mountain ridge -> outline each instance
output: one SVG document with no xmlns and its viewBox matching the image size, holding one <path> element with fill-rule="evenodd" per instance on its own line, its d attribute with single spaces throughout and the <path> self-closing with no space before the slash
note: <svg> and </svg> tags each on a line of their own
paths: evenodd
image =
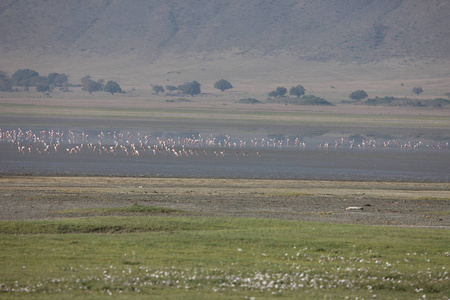
<svg viewBox="0 0 450 300">
<path fill-rule="evenodd" d="M 252 0 L 248 1 L 238 0 L 221 1 L 191 0 L 147 1 L 95 0 L 62 1 L 52 0 L 39 2 L 7 0 L 0 4 L 0 53 L 11 53 L 15 51 L 24 51 L 38 55 L 91 53 L 98 55 L 136 56 L 145 59 L 155 59 L 162 55 L 202 52 L 212 53 L 236 48 L 243 53 L 258 51 L 265 55 L 280 52 L 289 53 L 305 60 L 318 61 L 330 60 L 371 62 L 394 58 L 427 58 L 450 59 L 450 2 L 443 0 L 416 1 L 412 0 L 374 0 L 348 1 L 342 0 L 330 1 L 296 0 L 274 1 Z"/>
</svg>

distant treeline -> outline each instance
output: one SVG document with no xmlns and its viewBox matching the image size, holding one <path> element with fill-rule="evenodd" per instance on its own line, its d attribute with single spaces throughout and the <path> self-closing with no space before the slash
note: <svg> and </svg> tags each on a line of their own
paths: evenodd
<svg viewBox="0 0 450 300">
<path fill-rule="evenodd" d="M 69 83 L 69 76 L 63 73 L 52 72 L 46 76 L 42 76 L 34 70 L 30 69 L 19 69 L 9 78 L 6 73 L 0 70 L 0 91 L 6 92 L 10 92 L 14 91 L 13 86 L 20 86 L 28 90 L 29 87 L 35 87 L 37 92 L 50 92 L 56 88 L 65 91 L 69 91 L 67 87 L 80 87 L 84 90 L 90 93 L 97 91 L 104 91 L 112 94 L 117 93 L 125 93 L 117 82 L 110 80 L 105 83 L 103 79 L 94 81 L 90 75 L 86 75 L 80 79 L 81 84 L 74 85 Z M 450 100 L 444 98 L 424 99 L 397 98 L 392 96 L 369 98 L 367 93 L 363 90 L 357 90 L 350 93 L 349 97 L 351 101 L 345 100 L 341 103 L 377 106 L 397 106 L 442 108 L 450 104 Z M 251 104 L 268 103 L 278 103 L 288 105 L 313 105 L 332 106 L 334 104 L 320 97 L 312 95 L 305 95 L 306 89 L 299 84 L 290 88 L 289 93 L 290 97 L 286 96 L 288 89 L 284 87 L 280 86 L 268 93 L 268 97 L 265 102 L 254 98 L 247 98 L 236 101 L 239 103 Z M 201 94 L 201 85 L 196 81 L 191 81 L 177 86 L 167 85 L 165 88 L 161 85 L 153 85 L 153 92 L 158 95 L 164 93 L 170 96 L 175 96 L 188 95 L 193 96 Z M 214 87 L 222 92 L 233 88 L 233 84 L 223 78 L 214 83 Z M 423 93 L 422 87 L 413 87 L 412 92 L 417 95 Z M 450 93 L 446 93 L 445 96 L 450 97 Z M 180 97 L 177 101 L 166 101 L 169 102 L 179 102 Z"/>
<path fill-rule="evenodd" d="M 69 85 L 68 80 L 68 76 L 63 73 L 57 73 L 55 72 L 51 73 L 47 76 L 42 76 L 37 72 L 31 69 L 19 69 L 9 78 L 5 72 L 0 71 L 0 91 L 13 91 L 12 86 L 23 86 L 26 90 L 30 87 L 36 87 L 36 91 L 43 92 L 49 91 L 55 87 L 59 87 L 66 90 Z"/>
</svg>

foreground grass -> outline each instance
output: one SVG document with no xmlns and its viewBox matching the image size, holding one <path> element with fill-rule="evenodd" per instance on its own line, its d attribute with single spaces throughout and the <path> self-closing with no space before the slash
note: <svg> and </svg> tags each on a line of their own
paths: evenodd
<svg viewBox="0 0 450 300">
<path fill-rule="evenodd" d="M 231 218 L 139 217 L 98 217 L 93 218 L 51 221 L 0 221 L 0 294 L 2 298 L 106 298 L 111 295 L 121 298 L 161 298 L 208 299 L 215 298 L 242 299 L 246 297 L 266 298 L 275 296 L 290 298 L 348 298 L 383 299 L 387 298 L 410 299 L 445 299 L 449 297 L 449 231 L 403 228 L 371 227 L 362 226 Z"/>
<path fill-rule="evenodd" d="M 74 215 L 82 217 L 87 216 L 104 216 L 116 214 L 136 214 L 141 215 L 152 214 L 169 214 L 188 213 L 181 210 L 162 207 L 148 206 L 133 204 L 134 205 L 123 207 L 101 208 L 77 209 L 72 209 L 60 211 L 53 213 L 54 215 L 65 216 L 72 216 Z"/>
</svg>

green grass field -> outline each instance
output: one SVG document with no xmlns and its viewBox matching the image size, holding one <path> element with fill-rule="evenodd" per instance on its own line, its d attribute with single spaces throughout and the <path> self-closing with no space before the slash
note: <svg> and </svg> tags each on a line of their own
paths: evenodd
<svg viewBox="0 0 450 300">
<path fill-rule="evenodd" d="M 2 298 L 99 299 L 111 296 L 122 299 L 134 298 L 172 299 L 258 299 L 271 297 L 313 299 L 323 298 L 340 299 L 347 297 L 351 299 L 446 299 L 450 298 L 449 281 L 449 232 L 442 230 L 362 226 L 236 218 L 206 218 L 171 216 L 164 217 L 101 217 L 51 221 L 0 221 L 0 294 Z"/>
</svg>

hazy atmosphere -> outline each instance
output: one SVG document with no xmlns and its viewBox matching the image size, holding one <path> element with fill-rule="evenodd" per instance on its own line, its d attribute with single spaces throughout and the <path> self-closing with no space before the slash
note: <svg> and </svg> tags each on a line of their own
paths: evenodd
<svg viewBox="0 0 450 300">
<path fill-rule="evenodd" d="M 190 298 L 258 299 L 273 296 L 316 298 L 364 297 L 368 299 L 396 298 L 449 299 L 448 274 L 442 263 L 448 255 L 448 231 L 450 223 L 450 4 L 448 0 L 317 0 L 229 0 L 137 0 L 15 1 L 0 1 L 0 233 L 2 241 L 24 250 L 42 246 L 26 245 L 12 234 L 33 233 L 51 239 L 61 235 L 70 246 L 71 235 L 90 234 L 78 239 L 83 246 L 94 233 L 119 233 L 102 236 L 106 244 L 121 235 L 130 240 L 125 255 L 117 244 L 100 264 L 92 263 L 102 252 L 93 247 L 83 262 L 73 253 L 80 279 L 59 287 L 49 277 L 53 271 L 61 282 L 75 268 L 62 252 L 55 256 L 54 264 L 39 274 L 42 263 L 34 254 L 0 265 L 0 291 L 3 295 L 27 297 L 52 293 L 94 298 L 123 294 L 124 300 L 137 295 L 176 298 L 186 292 Z M 383 240 L 367 244 L 368 238 L 356 242 L 355 234 L 364 228 L 384 227 L 404 230 L 418 242 L 414 251 L 434 261 L 430 265 L 402 263 L 406 242 L 392 231 L 386 232 L 399 246 L 387 246 Z M 355 248 L 361 249 L 359 261 L 373 262 L 358 282 L 338 264 L 327 269 L 334 278 L 315 272 L 320 260 L 342 254 L 344 265 L 354 260 Z M 306 265 L 301 277 L 272 273 L 287 268 L 277 252 L 289 253 L 279 243 L 317 252 L 318 256 L 296 253 Z M 149 255 L 155 246 L 135 246 L 135 237 L 153 243 L 156 234 L 177 233 L 185 229 L 197 239 L 177 239 L 162 247 L 161 254 Z M 199 232 L 220 230 L 207 220 L 230 221 L 229 242 L 198 238 Z M 335 237 L 333 230 L 346 233 L 341 241 L 314 239 L 316 232 L 303 241 L 296 226 L 323 227 L 323 236 Z M 376 261 L 388 268 L 388 256 L 397 261 L 399 282 L 381 283 L 373 278 L 389 278 Z M 275 232 L 278 226 L 287 226 L 286 236 L 249 240 L 259 227 Z M 244 261 L 226 251 L 245 252 L 239 241 L 248 241 L 255 254 Z M 103 278 L 116 263 L 124 270 L 115 282 Z M 323 288 L 302 281 L 309 272 L 324 282 Z M 420 230 L 447 235 L 430 242 Z M 154 263 L 151 277 L 124 275 L 146 270 Z M 170 267 L 175 273 L 166 281 L 156 273 Z M 207 258 L 212 244 L 220 245 L 217 258 Z M 256 286 L 253 282 L 266 267 L 267 272 Z M 247 279 L 240 281 L 241 269 L 250 270 Z M 88 267 L 99 276 L 100 280 L 89 278 Z M 429 284 L 424 270 L 435 272 Z M 156 222 L 168 222 L 167 228 L 154 227 Z M 123 257 L 136 252 L 143 256 L 139 258 Z M 12 254 L 0 251 L 5 259 Z M 185 280 L 181 265 L 190 279 Z"/>
<path fill-rule="evenodd" d="M 65 165 L 61 167 L 19 167 L 23 152 L 33 155 L 37 148 L 56 143 L 62 144 L 60 151 L 73 154 L 70 137 L 47 136 L 48 132 L 90 132 L 90 138 L 75 141 L 82 146 L 103 143 L 103 147 L 138 145 L 141 151 L 167 150 L 170 155 L 186 146 L 202 152 L 208 138 L 214 141 L 206 146 L 235 158 L 243 152 L 264 150 L 280 157 L 275 160 L 292 159 L 282 150 L 335 151 L 347 150 L 371 152 L 431 152 L 428 159 L 448 158 L 449 125 L 449 16 L 450 8 L 447 1 L 379 1 L 225 1 L 44 1 L 3 1 L 0 8 L 0 41 L 2 81 L 0 126 L 4 136 L 2 142 L 22 144 L 21 150 L 3 145 L 3 151 L 12 150 L 11 161 L 2 163 L 4 174 L 43 172 L 49 174 L 70 173 L 113 175 L 174 176 L 253 177 L 340 178 L 340 171 L 320 168 L 316 172 L 300 165 L 288 173 L 283 163 L 267 166 L 268 171 L 251 171 L 254 167 L 239 163 L 240 168 L 227 172 L 218 167 L 206 172 L 174 172 L 185 165 L 178 161 L 173 173 L 166 170 L 126 171 L 124 167 L 76 171 Z M 443 169 L 420 175 L 411 163 L 411 174 L 399 167 L 393 179 L 433 180 L 448 181 L 448 169 L 438 160 Z M 365 162 L 368 170 L 376 170 L 381 178 L 390 173 L 378 164 Z M 35 137 L 9 137 L 9 131 L 20 130 L 42 139 L 36 143 Z M 360 174 L 356 166 L 342 172 L 356 180 Z M 133 141 L 111 137 L 111 133 L 133 135 Z M 182 145 L 180 138 L 194 138 L 194 145 Z M 320 163 L 319 157 L 307 161 Z M 97 138 L 103 130 L 107 137 Z"/>
</svg>

